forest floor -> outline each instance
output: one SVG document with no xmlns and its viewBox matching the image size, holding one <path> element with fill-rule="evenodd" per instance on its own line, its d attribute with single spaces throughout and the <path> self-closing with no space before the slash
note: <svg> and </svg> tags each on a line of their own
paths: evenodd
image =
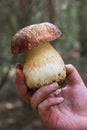
<svg viewBox="0 0 87 130">
<path fill-rule="evenodd" d="M 12 87 L 10 82 L 10 85 L 8 81 L 8 83 L 6 83 L 4 87 L 0 90 L 0 130 L 37 130 L 35 129 L 40 130 L 48 130 L 42 123 L 37 116 L 32 110 L 30 106 L 24 103 L 18 95 L 16 89 L 16 87 L 12 85 Z"/>
<path fill-rule="evenodd" d="M 37 130 L 35 129 L 40 130 L 48 130 L 48 128 L 46 128 L 37 116 L 32 110 L 30 106 L 24 103 L 18 95 L 17 92 L 16 87 L 12 84 L 14 84 L 13 81 L 9 81 L 11 80 L 7 81 L 7 83 L 5 83 L 5 85 L 1 88 L 0 93 L 0 130 Z M 87 86 L 87 73 L 81 75 L 84 80 Z"/>
</svg>

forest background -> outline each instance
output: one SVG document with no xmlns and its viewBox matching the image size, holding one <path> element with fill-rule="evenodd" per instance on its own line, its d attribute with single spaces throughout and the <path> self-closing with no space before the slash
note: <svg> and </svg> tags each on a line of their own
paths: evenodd
<svg viewBox="0 0 87 130">
<path fill-rule="evenodd" d="M 86 85 L 87 85 L 87 0 L 0 0 L 0 130 L 37 130 L 35 129 L 42 130 L 47 130 L 47 129 L 41 122 L 37 116 L 32 110 L 31 107 L 24 103 L 20 97 L 19 97 L 16 89 L 15 80 L 15 64 L 18 62 L 23 62 L 23 58 L 24 56 L 23 54 L 15 56 L 14 57 L 11 53 L 11 41 L 14 34 L 20 29 L 28 25 L 44 22 L 50 22 L 54 24 L 60 28 L 63 34 L 61 38 L 60 39 L 53 42 L 52 43 L 52 44 L 59 52 L 63 58 L 65 62 L 65 64 L 72 64 L 76 67 L 83 79 Z"/>
</svg>

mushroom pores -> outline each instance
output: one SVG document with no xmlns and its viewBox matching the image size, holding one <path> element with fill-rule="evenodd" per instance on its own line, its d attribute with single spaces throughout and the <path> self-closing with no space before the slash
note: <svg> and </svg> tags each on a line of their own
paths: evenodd
<svg viewBox="0 0 87 130">
<path fill-rule="evenodd" d="M 28 26 L 22 29 L 15 34 L 12 40 L 11 47 L 12 52 L 13 54 L 17 54 L 22 52 L 26 52 L 27 54 L 25 60 L 25 62 L 23 66 L 23 71 L 25 78 L 26 83 L 27 85 L 30 89 L 37 88 L 41 87 L 41 86 L 49 84 L 53 82 L 57 82 L 60 83 L 65 80 L 66 75 L 66 71 L 65 67 L 64 62 L 60 55 L 49 42 L 59 38 L 61 35 L 62 34 L 60 30 L 54 25 L 50 23 L 40 23 L 42 24 L 37 24 Z"/>
</svg>

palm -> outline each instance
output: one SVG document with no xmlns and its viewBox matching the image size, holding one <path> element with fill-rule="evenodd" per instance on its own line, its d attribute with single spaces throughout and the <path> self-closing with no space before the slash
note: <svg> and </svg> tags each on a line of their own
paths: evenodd
<svg viewBox="0 0 87 130">
<path fill-rule="evenodd" d="M 62 130 L 64 127 L 64 130 L 72 130 L 72 125 L 76 128 L 75 124 L 77 123 L 79 125 L 80 122 L 78 122 L 81 117 L 81 120 L 82 118 L 81 123 L 83 122 L 84 124 L 84 120 L 86 120 L 87 122 L 87 118 L 85 119 L 85 116 L 87 116 L 87 104 L 86 106 L 87 98 L 87 90 L 84 86 L 83 88 L 78 86 L 78 85 L 73 87 L 75 87 L 75 88 L 67 86 L 68 87 L 63 88 L 61 92 L 60 93 L 64 98 L 63 104 L 62 102 L 61 104 L 57 106 L 58 105 L 51 107 L 48 111 L 44 111 L 42 119 L 45 123 L 48 126 L 52 128 L 55 128 L 55 130 L 59 128 L 59 130 Z M 66 128 L 65 126 L 66 123 Z"/>
</svg>

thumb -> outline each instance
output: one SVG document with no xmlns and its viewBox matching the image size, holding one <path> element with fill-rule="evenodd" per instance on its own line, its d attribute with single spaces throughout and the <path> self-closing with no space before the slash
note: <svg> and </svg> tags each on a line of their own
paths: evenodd
<svg viewBox="0 0 87 130">
<path fill-rule="evenodd" d="M 82 86 L 83 82 L 83 81 L 81 77 L 76 69 L 73 65 L 69 64 L 67 65 L 66 66 L 66 79 L 69 85 L 70 84 L 81 84 Z"/>
<path fill-rule="evenodd" d="M 21 64 L 17 63 L 16 66 L 16 83 L 17 89 L 19 94 L 25 102 L 29 104 L 30 103 L 31 93 L 30 95 L 29 90 L 25 83 L 24 78 L 23 72 L 23 68 Z"/>
</svg>

